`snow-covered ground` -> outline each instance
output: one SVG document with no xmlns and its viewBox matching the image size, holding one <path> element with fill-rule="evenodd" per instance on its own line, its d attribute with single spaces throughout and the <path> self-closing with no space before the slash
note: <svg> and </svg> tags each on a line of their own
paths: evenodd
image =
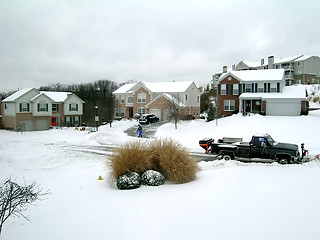
<svg viewBox="0 0 320 240">
<path fill-rule="evenodd" d="M 75 239 L 79 240 L 96 239 L 160 239 L 184 239 L 209 239 L 230 240 L 239 239 L 252 240 L 260 239 L 316 240 L 320 239 L 320 190 L 320 161 L 316 160 L 300 165 L 288 165 L 253 163 L 242 163 L 235 161 L 227 161 L 200 162 L 201 169 L 195 181 L 184 184 L 173 184 L 169 182 L 159 187 L 149 187 L 143 186 L 138 189 L 127 191 L 120 191 L 107 180 L 109 171 L 106 167 L 109 146 L 116 146 L 137 138 L 129 136 L 123 132 L 128 128 L 137 126 L 137 121 L 126 121 L 114 122 L 113 127 L 103 126 L 95 133 L 76 131 L 72 128 L 20 133 L 0 130 L 0 182 L 10 177 L 20 183 L 37 181 L 44 190 L 48 189 L 51 193 L 46 200 L 39 201 L 25 212 L 32 222 L 17 218 L 10 218 L 4 226 L 0 240 L 40 240 Z M 243 117 L 239 114 L 234 116 L 207 123 L 202 120 L 186 121 L 179 124 L 176 131 L 173 124 L 164 124 L 156 131 L 156 137 L 172 137 L 194 152 L 204 152 L 198 145 L 199 140 L 208 137 L 216 139 L 226 136 L 235 137 L 242 137 L 247 141 L 254 133 L 268 133 L 280 142 L 304 143 L 312 158 L 320 152 L 320 147 L 318 143 L 320 132 L 318 125 L 320 118 L 320 111 L 312 111 L 309 116 L 293 117 L 272 117 L 255 115 Z M 98 180 L 99 175 L 103 177 L 103 181 Z"/>
</svg>

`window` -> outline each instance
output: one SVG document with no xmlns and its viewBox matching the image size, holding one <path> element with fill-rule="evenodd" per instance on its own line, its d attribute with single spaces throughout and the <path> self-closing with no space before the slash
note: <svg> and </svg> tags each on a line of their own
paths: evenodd
<svg viewBox="0 0 320 240">
<path fill-rule="evenodd" d="M 240 85 L 236 84 L 231 85 L 233 86 L 233 90 L 232 95 L 239 95 L 239 86 Z"/>
<path fill-rule="evenodd" d="M 260 83 L 259 81 L 258 86 L 257 92 L 264 92 L 264 83 Z"/>
<path fill-rule="evenodd" d="M 38 112 L 48 112 L 48 104 L 44 102 L 40 102 L 39 104 L 38 102 Z"/>
<path fill-rule="evenodd" d="M 144 93 L 139 93 L 138 96 L 138 103 L 146 103 L 146 94 Z"/>
<path fill-rule="evenodd" d="M 117 94 L 115 97 L 115 104 L 119 104 L 119 96 Z"/>
<path fill-rule="evenodd" d="M 59 105 L 57 104 L 52 104 L 52 110 L 53 112 L 57 112 L 59 109 Z"/>
<path fill-rule="evenodd" d="M 270 88 L 271 92 L 277 92 L 277 83 L 272 82 L 270 85 L 271 89 Z"/>
<path fill-rule="evenodd" d="M 235 100 L 224 100 L 224 110 L 227 111 L 234 111 L 235 109 Z"/>
<path fill-rule="evenodd" d="M 124 104 L 125 102 L 125 96 L 121 96 L 121 104 Z"/>
<path fill-rule="evenodd" d="M 5 111 L 7 108 L 8 110 L 8 105 L 6 103 L 4 106 Z"/>
<path fill-rule="evenodd" d="M 69 106 L 69 111 L 78 111 L 78 104 L 74 103 L 70 103 Z"/>
<path fill-rule="evenodd" d="M 200 96 L 197 96 L 197 101 L 199 104 L 200 100 Z"/>
<path fill-rule="evenodd" d="M 221 84 L 221 91 L 220 95 L 226 95 L 226 91 L 227 85 L 225 84 Z"/>
<path fill-rule="evenodd" d="M 127 103 L 132 104 L 133 102 L 133 97 L 132 96 L 128 96 L 127 99 Z"/>
<path fill-rule="evenodd" d="M 119 108 L 116 108 L 115 110 L 115 114 L 118 118 L 119 114 Z"/>
<path fill-rule="evenodd" d="M 303 65 L 302 64 L 301 62 L 297 62 L 297 66 L 299 67 Z"/>
<path fill-rule="evenodd" d="M 252 84 L 251 83 L 249 84 L 245 84 L 245 92 L 250 92 L 251 94 L 252 90 Z"/>
<path fill-rule="evenodd" d="M 186 93 L 185 95 L 185 99 L 187 102 L 188 98 L 188 95 Z"/>
<path fill-rule="evenodd" d="M 23 102 L 19 104 L 19 108 L 20 112 L 29 112 L 30 109 L 29 104 L 30 103 L 24 102 Z"/>
<path fill-rule="evenodd" d="M 76 125 L 80 124 L 79 117 L 80 116 L 75 116 L 74 119 L 74 124 Z"/>
<path fill-rule="evenodd" d="M 137 110 L 138 113 L 141 114 L 141 115 L 146 113 L 146 109 L 143 107 L 139 107 Z"/>
<path fill-rule="evenodd" d="M 124 117 L 125 115 L 125 108 L 121 108 L 121 117 Z"/>
<path fill-rule="evenodd" d="M 71 124 L 71 119 L 68 115 L 66 118 L 65 116 L 65 120 L 66 126 L 71 126 L 72 122 Z"/>
</svg>

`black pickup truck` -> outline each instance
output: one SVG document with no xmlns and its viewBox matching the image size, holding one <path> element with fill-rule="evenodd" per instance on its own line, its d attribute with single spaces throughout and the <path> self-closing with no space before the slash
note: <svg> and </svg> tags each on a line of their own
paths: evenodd
<svg viewBox="0 0 320 240">
<path fill-rule="evenodd" d="M 262 136 L 253 136 L 250 142 L 243 142 L 241 138 L 227 138 L 219 139 L 216 144 L 213 139 L 204 139 L 199 141 L 200 146 L 205 149 L 207 154 L 213 154 L 226 160 L 237 159 L 247 161 L 259 161 L 259 159 L 263 159 L 268 160 L 271 162 L 275 161 L 281 164 L 298 163 L 303 162 L 303 158 L 307 155 L 308 151 L 304 149 L 304 144 L 301 144 L 301 154 L 300 154 L 298 145 L 286 143 L 279 143 L 274 140 L 268 133 Z"/>
</svg>

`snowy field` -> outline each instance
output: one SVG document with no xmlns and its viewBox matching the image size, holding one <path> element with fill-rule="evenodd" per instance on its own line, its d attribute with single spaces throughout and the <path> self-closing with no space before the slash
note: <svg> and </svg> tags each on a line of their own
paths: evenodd
<svg viewBox="0 0 320 240">
<path fill-rule="evenodd" d="M 232 240 L 236 239 L 253 240 L 285 239 L 290 240 L 320 240 L 320 161 L 316 160 L 300 165 L 288 165 L 253 163 L 242 163 L 235 161 L 224 161 L 200 162 L 201 169 L 195 181 L 179 185 L 168 182 L 158 187 L 141 186 L 138 190 L 121 191 L 108 181 L 108 171 L 106 164 L 111 147 L 139 138 L 129 137 L 124 131 L 128 128 L 138 126 L 136 121 L 123 120 L 114 123 L 112 128 L 103 125 L 96 133 L 76 131 L 72 128 L 20 133 L 0 130 L 0 178 L 1 182 L 11 177 L 20 183 L 37 181 L 44 190 L 48 189 L 51 193 L 46 200 L 39 201 L 25 212 L 32 222 L 17 218 L 10 218 L 4 225 L 0 240 L 86 240 L 90 239 L 139 240 L 175 240 L 180 239 L 187 240 L 202 239 Z M 277 141 L 299 144 L 303 142 L 311 158 L 320 153 L 319 136 L 320 111 L 312 111 L 309 116 L 293 117 L 270 117 L 257 115 L 242 117 L 240 114 L 208 123 L 202 120 L 186 121 L 179 124 L 176 131 L 173 124 L 165 124 L 158 128 L 155 137 L 171 137 L 179 141 L 193 152 L 204 152 L 198 145 L 199 140 L 208 137 L 216 139 L 226 136 L 233 137 L 243 137 L 246 141 L 255 133 L 268 133 Z M 97 180 L 99 176 L 104 177 L 102 181 Z"/>
</svg>

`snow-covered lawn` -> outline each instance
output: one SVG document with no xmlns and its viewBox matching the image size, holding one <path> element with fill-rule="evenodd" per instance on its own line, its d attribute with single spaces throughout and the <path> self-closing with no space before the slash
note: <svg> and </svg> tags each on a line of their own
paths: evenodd
<svg viewBox="0 0 320 240">
<path fill-rule="evenodd" d="M 114 123 L 112 129 L 108 126 L 100 127 L 99 132 L 93 133 L 77 131 L 71 128 L 36 132 L 19 133 L 0 130 L 0 177 L 1 183 L 10 176 L 19 183 L 37 181 L 43 189 L 48 189 L 51 193 L 46 200 L 37 202 L 37 206 L 32 206 L 24 213 L 30 217 L 31 222 L 11 217 L 5 224 L 0 239 L 7 240 L 65 240 L 75 239 L 79 240 L 96 239 L 153 239 L 165 240 L 175 239 L 209 239 L 230 240 L 239 239 L 252 240 L 260 239 L 316 240 L 320 239 L 320 161 L 316 160 L 300 165 L 288 165 L 253 163 L 242 163 L 234 161 L 199 162 L 202 170 L 195 181 L 179 185 L 168 182 L 158 187 L 149 187 L 143 186 L 138 189 L 127 191 L 121 191 L 107 181 L 109 171 L 106 167 L 108 146 L 116 146 L 137 138 L 127 136 L 124 132 L 128 127 L 137 126 L 137 121 L 120 121 Z M 197 141 L 206 137 L 217 139 L 224 136 L 241 137 L 248 141 L 253 133 L 268 133 L 279 142 L 304 143 L 312 158 L 320 152 L 318 141 L 320 130 L 318 126 L 320 118 L 320 111 L 313 111 L 309 116 L 293 117 L 265 117 L 257 115 L 245 117 L 238 115 L 218 120 L 218 126 L 215 121 L 208 123 L 202 120 L 180 122 L 176 131 L 173 124 L 164 124 L 156 132 L 156 137 L 173 137 L 194 152 L 203 152 Z M 104 151 L 84 151 L 89 148 L 96 149 L 107 149 Z M 98 180 L 99 175 L 103 177 L 103 181 Z"/>
</svg>

